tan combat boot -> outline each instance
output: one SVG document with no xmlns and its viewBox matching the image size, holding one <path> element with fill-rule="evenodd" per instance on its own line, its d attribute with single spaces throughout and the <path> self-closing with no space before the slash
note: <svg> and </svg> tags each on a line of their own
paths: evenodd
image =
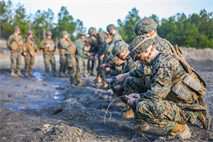
<svg viewBox="0 0 213 142">
<path fill-rule="evenodd" d="M 134 117 L 134 113 L 132 108 L 131 108 L 127 111 L 122 113 L 122 117 L 125 118 L 133 118 Z"/>
<path fill-rule="evenodd" d="M 104 82 L 105 81 L 100 81 L 102 82 L 99 82 L 95 85 L 98 87 L 102 86 Z"/>
<path fill-rule="evenodd" d="M 28 76 L 35 77 L 32 73 L 32 71 L 30 71 L 29 74 L 30 75 Z"/>
<path fill-rule="evenodd" d="M 102 86 L 103 89 L 107 89 L 108 87 L 108 83 L 105 81 L 103 81 Z"/>
<path fill-rule="evenodd" d="M 11 71 L 11 76 L 13 77 L 17 77 L 17 75 L 13 72 L 15 71 Z"/>
<path fill-rule="evenodd" d="M 25 76 L 28 77 L 29 76 L 28 71 L 25 71 Z"/>
<path fill-rule="evenodd" d="M 82 73 L 84 74 L 84 77 L 88 77 L 87 73 L 86 72 Z"/>
<path fill-rule="evenodd" d="M 102 81 L 102 80 L 100 76 L 96 76 L 98 77 L 94 80 L 99 83 Z"/>
<path fill-rule="evenodd" d="M 64 74 L 65 76 L 69 76 L 69 73 L 68 75 L 65 71 Z"/>
<path fill-rule="evenodd" d="M 61 71 L 59 76 L 61 77 L 65 77 L 63 73 Z"/>
<path fill-rule="evenodd" d="M 208 112 L 208 108 L 206 111 L 203 111 L 199 112 L 197 119 L 202 123 L 203 127 L 205 130 L 209 130 L 210 125 L 211 121 L 211 117 Z"/>
<path fill-rule="evenodd" d="M 170 131 L 168 137 L 168 139 L 175 138 L 177 136 L 182 139 L 187 139 L 191 138 L 191 133 L 188 126 L 185 124 L 180 124 L 176 123 L 176 126 L 171 130 Z"/>
<path fill-rule="evenodd" d="M 78 87 L 82 87 L 87 85 L 85 84 L 84 84 L 81 82 L 77 84 Z"/>
<path fill-rule="evenodd" d="M 18 76 L 23 77 L 23 76 L 19 70 L 17 73 Z"/>
</svg>

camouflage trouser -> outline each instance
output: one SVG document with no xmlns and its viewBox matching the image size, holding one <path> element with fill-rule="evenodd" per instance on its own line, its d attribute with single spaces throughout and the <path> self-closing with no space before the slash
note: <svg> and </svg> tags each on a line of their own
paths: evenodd
<svg viewBox="0 0 213 142">
<path fill-rule="evenodd" d="M 183 124 L 185 124 L 194 123 L 198 115 L 198 111 L 190 111 L 189 109 L 185 109 L 177 104 L 173 102 L 169 101 L 153 101 L 147 100 L 149 101 L 142 101 L 137 104 L 136 111 L 139 117 L 145 121 L 153 125 L 163 129 L 170 130 L 176 126 L 176 123 Z"/>
<path fill-rule="evenodd" d="M 21 59 L 22 61 L 21 57 L 22 59 L 21 55 L 22 56 L 20 51 L 13 51 L 15 52 L 11 52 L 11 58 L 10 56 L 11 62 L 11 71 L 15 71 L 15 67 L 16 65 L 16 70 L 19 71 L 21 70 Z"/>
<path fill-rule="evenodd" d="M 78 62 L 78 58 L 74 56 L 76 55 L 73 54 L 68 54 L 67 53 L 66 58 L 68 65 L 68 70 L 70 70 L 70 82 L 71 84 L 75 82 L 75 78 L 77 82 L 78 83 L 82 82 L 80 75 L 80 71 Z"/>
<path fill-rule="evenodd" d="M 32 68 L 35 61 L 35 56 L 31 56 L 30 53 L 26 53 L 28 54 L 25 56 L 24 55 L 25 61 L 25 72 L 32 71 Z"/>
<path fill-rule="evenodd" d="M 99 60 L 95 60 L 91 61 L 93 60 L 88 60 L 87 67 L 88 72 L 93 72 L 94 74 L 94 70 L 97 69 L 98 61 Z M 92 64 L 91 65 L 91 63 L 92 63 Z"/>
<path fill-rule="evenodd" d="M 78 57 L 79 64 L 80 72 L 82 72 L 82 65 L 83 67 L 83 72 L 87 72 L 87 65 L 88 59 L 82 58 L 83 57 Z"/>
<path fill-rule="evenodd" d="M 100 65 L 105 64 L 108 58 L 108 56 L 105 56 L 103 59 L 103 60 L 98 59 L 98 75 L 102 78 L 100 79 L 105 80 L 106 79 L 105 68 L 103 70 L 100 66 Z"/>
<path fill-rule="evenodd" d="M 49 62 L 51 64 L 53 73 L 56 73 L 56 66 L 54 54 L 48 53 L 44 53 L 43 55 L 45 67 L 45 72 L 49 74 Z"/>
<path fill-rule="evenodd" d="M 142 93 L 147 91 L 146 83 L 145 78 L 140 78 L 132 77 L 133 76 L 126 78 L 124 82 L 124 91 L 126 95 L 128 95 L 132 93 Z"/>
<path fill-rule="evenodd" d="M 67 67 L 66 56 L 61 54 L 60 55 L 60 66 L 59 70 L 61 74 L 61 72 L 65 73 L 67 69 Z"/>
</svg>

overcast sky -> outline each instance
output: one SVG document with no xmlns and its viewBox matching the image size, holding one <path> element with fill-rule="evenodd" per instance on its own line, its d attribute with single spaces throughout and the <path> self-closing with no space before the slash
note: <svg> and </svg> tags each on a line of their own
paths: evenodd
<svg viewBox="0 0 213 142">
<path fill-rule="evenodd" d="M 97 28 L 97 29 L 101 28 L 106 31 L 106 26 L 111 23 L 117 25 L 117 20 L 120 19 L 123 21 L 128 13 L 132 8 L 136 7 L 139 12 L 140 17 L 151 16 L 149 15 L 156 14 L 160 19 L 167 18 L 176 14 L 176 13 L 180 13 L 184 12 L 187 16 L 193 13 L 199 13 L 201 9 L 206 9 L 208 13 L 213 11 L 213 0 L 12 0 L 14 5 L 18 4 L 19 2 L 24 5 L 26 9 L 28 14 L 30 13 L 34 14 L 38 10 L 46 10 L 49 8 L 54 12 L 55 16 L 55 22 L 57 19 L 57 15 L 60 10 L 61 6 L 66 6 L 69 12 L 75 19 L 79 19 L 83 21 L 84 25 L 87 29 L 92 26 Z"/>
</svg>

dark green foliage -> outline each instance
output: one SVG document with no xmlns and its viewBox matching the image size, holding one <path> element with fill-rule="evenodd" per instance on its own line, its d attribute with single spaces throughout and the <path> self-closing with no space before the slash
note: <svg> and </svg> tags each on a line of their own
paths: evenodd
<svg viewBox="0 0 213 142">
<path fill-rule="evenodd" d="M 188 17 L 183 13 L 178 13 L 174 16 L 169 17 L 168 19 L 164 19 L 164 18 L 160 21 L 157 15 L 153 14 L 149 17 L 152 18 L 159 24 L 157 30 L 158 34 L 162 37 L 167 39 L 168 40 L 173 44 L 177 44 L 180 46 L 192 47 L 201 48 L 213 48 L 213 12 L 209 13 L 204 9 L 205 10 L 201 10 L 199 14 L 193 14 L 188 16 Z M 122 37 L 124 41 L 130 44 L 132 41 L 136 36 L 134 32 L 134 27 L 136 23 L 140 18 L 138 14 L 138 10 L 135 8 L 133 8 L 126 17 L 126 18 L 123 23 L 119 18 L 118 23 L 118 30 Z"/>
</svg>

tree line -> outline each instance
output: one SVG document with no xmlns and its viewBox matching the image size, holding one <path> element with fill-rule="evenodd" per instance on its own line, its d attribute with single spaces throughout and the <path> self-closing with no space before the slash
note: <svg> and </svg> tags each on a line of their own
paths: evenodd
<svg viewBox="0 0 213 142">
<path fill-rule="evenodd" d="M 21 35 L 26 38 L 26 31 L 30 29 L 33 31 L 36 40 L 38 45 L 45 36 L 46 31 L 50 30 L 53 34 L 53 39 L 57 42 L 61 36 L 61 32 L 64 30 L 71 34 L 71 40 L 73 41 L 78 38 L 78 34 L 82 31 L 87 31 L 80 19 L 75 20 L 73 16 L 69 12 L 65 6 L 62 6 L 57 16 L 58 17 L 57 22 L 54 22 L 55 15 L 51 9 L 45 11 L 38 10 L 34 15 L 32 14 L 27 15 L 25 7 L 19 3 L 14 10 L 11 0 L 6 1 L 2 0 L 0 3 L 0 37 L 4 37 L 7 38 L 13 31 L 13 26 L 16 25 L 20 26 L 21 30 Z M 202 48 L 213 48 L 213 12 L 208 13 L 204 8 L 199 14 L 194 13 L 188 17 L 183 13 L 178 13 L 175 15 L 168 18 L 164 18 L 160 20 L 158 16 L 153 13 L 149 18 L 153 18 L 159 25 L 157 29 L 158 34 L 162 37 L 167 39 L 173 44 L 177 44 L 180 46 Z M 119 19 L 117 21 L 117 30 L 121 35 L 124 41 L 130 44 L 135 37 L 134 28 L 137 21 L 144 17 L 139 17 L 139 11 L 134 7 L 127 15 L 123 21 Z"/>
</svg>

